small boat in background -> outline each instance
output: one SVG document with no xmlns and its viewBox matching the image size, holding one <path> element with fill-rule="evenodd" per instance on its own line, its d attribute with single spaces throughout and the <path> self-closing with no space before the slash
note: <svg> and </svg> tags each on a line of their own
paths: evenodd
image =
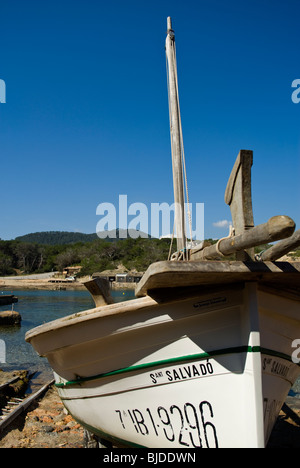
<svg viewBox="0 0 300 468">
<path fill-rule="evenodd" d="M 18 298 L 13 294 L 5 294 L 1 293 L 0 296 L 0 306 L 9 305 L 18 302 Z"/>
<path fill-rule="evenodd" d="M 177 253 L 169 260 L 152 264 L 136 287 L 136 299 L 120 303 L 111 303 L 108 288 L 101 294 L 103 284 L 97 279 L 87 285 L 99 306 L 43 325 L 28 332 L 26 338 L 41 356 L 46 357 L 54 371 L 56 386 L 63 403 L 75 419 L 100 439 L 122 447 L 199 448 L 219 447 L 224 448 L 265 447 L 277 417 L 292 385 L 300 374 L 299 362 L 293 356 L 295 340 L 300 337 L 300 263 L 274 261 L 299 245 L 299 230 L 294 234 L 295 224 L 288 216 L 275 216 L 263 225 L 254 226 L 252 211 L 251 182 L 252 151 L 241 150 L 231 173 L 224 198 L 231 209 L 234 229 L 227 238 L 220 239 L 217 244 L 188 247 L 185 233 L 184 194 L 184 161 L 178 92 L 174 31 L 169 17 L 166 42 L 174 193 L 176 212 Z M 259 256 L 254 255 L 253 246 L 280 241 Z M 226 260 L 226 256 L 237 255 L 237 260 Z"/>
</svg>

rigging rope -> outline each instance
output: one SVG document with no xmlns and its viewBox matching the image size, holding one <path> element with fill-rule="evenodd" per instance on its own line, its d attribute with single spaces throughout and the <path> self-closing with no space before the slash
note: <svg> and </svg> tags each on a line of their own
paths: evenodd
<svg viewBox="0 0 300 468">
<path fill-rule="evenodd" d="M 178 82 L 177 69 L 176 52 L 175 41 L 173 41 L 173 46 L 172 51 L 174 55 L 173 55 L 175 75 L 175 84 L 176 90 L 178 111 L 179 121 L 180 143 L 181 156 L 183 167 L 183 175 L 182 173 L 183 181 L 183 185 L 185 188 L 185 195 L 186 199 L 188 220 L 190 237 L 190 241 L 192 244 L 192 224 L 190 208 L 189 196 L 187 179 L 187 175 L 184 148 L 182 127 L 179 102 Z M 170 94 L 169 77 L 168 64 L 168 60 L 166 55 L 167 82 L 168 90 L 168 98 L 169 110 L 170 122 L 171 144 L 171 149 L 172 155 L 174 146 L 173 143 L 173 129 L 171 113 Z M 174 235 L 174 228 L 172 238 L 170 249 L 170 251 L 172 246 Z M 184 249 L 187 250 L 187 243 Z M 185 252 L 183 252 L 183 257 L 185 257 Z"/>
</svg>

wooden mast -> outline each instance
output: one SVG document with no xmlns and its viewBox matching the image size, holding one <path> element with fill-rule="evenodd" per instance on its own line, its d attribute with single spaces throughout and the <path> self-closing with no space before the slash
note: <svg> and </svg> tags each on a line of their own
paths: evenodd
<svg viewBox="0 0 300 468">
<path fill-rule="evenodd" d="M 167 23 L 166 52 L 167 61 L 168 83 L 169 103 L 170 125 L 171 146 L 172 154 L 173 180 L 175 209 L 175 225 L 177 240 L 177 250 L 183 252 L 183 259 L 186 259 L 186 245 L 185 222 L 184 197 L 183 171 L 182 158 L 181 124 L 180 119 L 180 111 L 178 93 L 177 73 L 175 47 L 175 37 L 174 32 L 172 29 L 171 18 L 168 16 Z"/>
</svg>

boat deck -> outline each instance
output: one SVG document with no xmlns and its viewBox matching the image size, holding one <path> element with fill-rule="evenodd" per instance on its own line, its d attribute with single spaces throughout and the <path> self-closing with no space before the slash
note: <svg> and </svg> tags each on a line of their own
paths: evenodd
<svg viewBox="0 0 300 468">
<path fill-rule="evenodd" d="M 267 288 L 276 288 L 280 294 L 280 290 L 284 290 L 285 295 L 289 294 L 295 298 L 300 300 L 300 262 L 253 262 L 231 261 L 196 261 L 192 262 L 178 261 L 163 261 L 152 264 L 136 287 L 136 297 L 142 297 L 148 295 L 158 297 L 160 292 L 167 289 L 201 286 L 214 286 L 222 284 L 231 284 L 252 281 L 258 282 L 260 286 Z"/>
</svg>

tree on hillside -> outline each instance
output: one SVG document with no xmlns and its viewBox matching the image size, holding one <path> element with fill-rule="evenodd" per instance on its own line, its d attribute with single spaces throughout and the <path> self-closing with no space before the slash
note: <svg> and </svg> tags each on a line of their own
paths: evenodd
<svg viewBox="0 0 300 468">
<path fill-rule="evenodd" d="M 65 269 L 66 267 L 80 263 L 81 260 L 79 255 L 78 254 L 77 250 L 70 248 L 67 249 L 67 250 L 57 255 L 55 263 L 58 270 L 61 271 Z"/>
<path fill-rule="evenodd" d="M 41 265 L 43 260 L 41 248 L 37 244 L 25 243 L 16 243 L 13 248 L 14 254 L 16 255 L 18 266 L 23 272 L 30 273 L 38 269 Z"/>
<path fill-rule="evenodd" d="M 9 256 L 0 251 L 0 275 L 4 276 L 7 275 L 11 274 L 13 272 L 12 267 L 12 258 Z"/>
</svg>

